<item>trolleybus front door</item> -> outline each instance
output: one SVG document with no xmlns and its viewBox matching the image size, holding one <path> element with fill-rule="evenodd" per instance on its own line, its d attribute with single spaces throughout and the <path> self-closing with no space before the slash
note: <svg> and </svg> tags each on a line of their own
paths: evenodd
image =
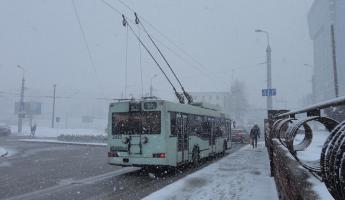
<svg viewBox="0 0 345 200">
<path fill-rule="evenodd" d="M 187 115 L 181 114 L 177 114 L 176 116 L 177 134 L 178 138 L 177 143 L 177 150 L 178 148 L 177 157 L 177 162 L 179 163 L 183 162 L 188 161 L 189 157 L 189 151 L 188 153 L 189 147 L 189 143 L 187 125 Z"/>
</svg>

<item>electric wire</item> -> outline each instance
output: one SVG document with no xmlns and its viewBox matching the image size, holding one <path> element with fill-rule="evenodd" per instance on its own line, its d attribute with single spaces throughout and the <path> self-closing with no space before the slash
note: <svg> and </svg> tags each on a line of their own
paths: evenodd
<svg viewBox="0 0 345 200">
<path fill-rule="evenodd" d="M 110 4 L 104 0 L 101 0 L 102 2 L 114 11 L 116 12 L 121 16 L 122 16 L 122 12 Z"/>
<path fill-rule="evenodd" d="M 208 70 L 206 66 L 205 66 L 191 55 L 191 54 L 186 51 L 181 47 L 164 34 L 156 27 L 146 19 L 142 16 L 138 15 L 141 19 L 166 40 L 173 45 L 176 49 L 185 54 L 185 56 L 189 58 L 190 60 L 194 62 L 194 66 L 179 54 L 174 51 L 174 50 L 155 38 L 156 42 L 157 41 L 166 48 L 191 67 L 198 71 L 204 76 L 208 78 L 213 81 L 216 80 L 218 83 L 218 81 L 222 81 L 223 83 L 228 84 L 227 82 L 221 79 L 219 79 L 219 75 L 214 73 L 213 72 Z M 117 0 L 118 2 L 124 6 L 130 11 L 135 13 L 135 10 L 128 5 L 128 4 L 121 0 Z M 214 79 L 210 78 L 210 75 L 213 76 Z M 206 73 L 205 73 L 201 71 L 206 71 Z"/>
<path fill-rule="evenodd" d="M 176 89 L 169 78 L 168 77 L 167 75 L 158 62 L 150 51 L 147 47 L 138 36 L 133 29 L 129 23 L 127 23 L 127 25 L 131 31 L 140 43 L 145 49 L 152 59 L 153 59 L 157 66 L 166 78 L 171 86 L 175 92 L 176 94 L 177 92 L 177 90 Z M 122 15 L 125 20 L 127 21 L 125 16 L 123 15 Z"/>
<path fill-rule="evenodd" d="M 88 55 L 89 60 L 92 68 L 95 74 L 96 80 L 97 83 L 99 88 L 101 88 L 102 95 L 104 96 L 104 91 L 101 86 L 100 83 L 97 71 L 95 65 L 95 64 L 90 48 L 87 40 L 85 31 L 82 25 L 80 17 L 75 3 L 75 0 L 72 0 L 73 9 L 78 22 L 79 28 L 82 34 L 83 39 Z"/>
<path fill-rule="evenodd" d="M 158 62 L 153 55 L 149 50 L 145 44 L 142 41 L 128 22 L 127 17 L 126 17 L 122 14 L 121 13 L 118 9 L 111 5 L 107 2 L 105 0 L 101 0 L 102 2 L 110 8 L 115 11 L 122 16 L 123 20 L 123 25 L 124 25 L 128 26 L 131 31 L 136 38 L 144 48 L 150 56 L 153 59 L 157 66 L 163 74 L 168 81 L 171 86 L 173 89 L 180 103 L 184 103 L 184 99 L 177 91 L 175 87 L 172 83 L 170 79 L 169 79 L 167 75 Z"/>
<path fill-rule="evenodd" d="M 169 68 L 170 70 L 171 71 L 178 82 L 180 86 L 182 89 L 183 90 L 184 90 L 182 85 L 180 81 L 176 75 L 174 71 L 169 63 L 159 48 L 154 41 L 151 36 L 147 31 L 142 23 L 139 20 L 139 23 L 142 27 L 144 31 L 147 35 L 152 43 L 153 43 L 155 47 L 158 51 L 161 56 L 162 57 Z"/>
<path fill-rule="evenodd" d="M 193 101 L 192 97 L 186 92 L 182 84 L 174 71 L 164 55 L 163 54 L 160 49 L 156 44 L 149 33 L 148 32 L 145 27 L 138 18 L 136 13 L 134 13 L 136 18 L 136 22 L 141 25 L 144 31 L 147 35 L 152 43 L 153 43 L 155 47 L 158 51 L 161 56 L 164 60 L 167 65 L 174 76 L 175 78 L 178 82 L 184 94 L 188 101 L 188 103 L 192 103 Z"/>
</svg>

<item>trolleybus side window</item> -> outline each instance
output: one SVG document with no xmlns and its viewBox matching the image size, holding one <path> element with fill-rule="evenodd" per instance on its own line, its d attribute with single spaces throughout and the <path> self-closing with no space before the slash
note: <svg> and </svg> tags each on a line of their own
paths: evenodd
<svg viewBox="0 0 345 200">
<path fill-rule="evenodd" d="M 170 125 L 171 125 L 170 127 L 171 131 L 171 135 L 176 136 L 177 134 L 176 119 L 176 113 L 174 112 L 170 112 Z"/>
<path fill-rule="evenodd" d="M 202 132 L 202 121 L 203 117 L 198 115 L 192 115 L 192 114 L 188 116 L 189 121 L 188 126 L 188 131 L 193 135 L 200 135 Z"/>
<path fill-rule="evenodd" d="M 209 138 L 209 137 L 211 133 L 211 124 L 208 120 L 207 122 L 207 117 L 203 117 L 203 121 L 201 125 L 202 127 L 201 137 L 208 138 Z"/>
<path fill-rule="evenodd" d="M 158 111 L 148 111 L 146 112 L 135 112 L 117 113 L 113 113 L 112 118 L 112 133 L 113 135 L 120 134 L 125 134 L 129 135 L 134 134 L 160 134 L 161 130 L 161 113 Z"/>
</svg>

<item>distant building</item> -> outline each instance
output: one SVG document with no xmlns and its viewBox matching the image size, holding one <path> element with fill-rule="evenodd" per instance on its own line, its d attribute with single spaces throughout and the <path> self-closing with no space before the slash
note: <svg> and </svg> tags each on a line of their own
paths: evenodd
<svg viewBox="0 0 345 200">
<path fill-rule="evenodd" d="M 345 95 L 345 37 L 344 39 L 345 31 L 345 9 L 343 0 L 315 0 L 309 12 L 308 16 L 309 30 L 310 36 L 313 41 L 314 61 L 314 69 L 312 81 L 313 87 L 313 101 L 316 102 L 324 101 L 335 97 L 335 75 L 334 64 L 336 61 L 336 72 L 338 80 L 339 92 L 339 96 Z M 333 52 L 333 37 L 335 41 L 335 55 Z M 332 26 L 334 30 L 334 35 L 332 32 Z"/>
<path fill-rule="evenodd" d="M 195 102 L 202 102 L 219 106 L 222 110 L 224 112 L 228 114 L 230 113 L 230 92 L 191 92 L 192 97 Z"/>
</svg>

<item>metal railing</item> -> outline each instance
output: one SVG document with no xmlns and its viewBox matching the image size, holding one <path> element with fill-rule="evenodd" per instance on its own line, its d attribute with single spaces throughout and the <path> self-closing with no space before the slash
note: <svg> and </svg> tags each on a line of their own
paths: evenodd
<svg viewBox="0 0 345 200">
<path fill-rule="evenodd" d="M 326 186 L 331 195 L 337 200 L 345 199 L 345 121 L 339 122 L 330 115 L 326 116 L 324 113 L 328 110 L 340 110 L 339 108 L 345 105 L 345 96 L 297 110 L 293 111 L 270 111 L 269 114 L 270 132 L 269 130 L 268 140 L 271 140 L 275 138 L 279 140 L 281 144 L 287 148 L 291 154 L 303 167 L 307 169 L 318 178 L 325 183 Z M 316 136 L 309 124 L 312 122 L 317 122 L 322 124 L 330 134 L 324 143 L 321 151 L 320 160 L 312 161 L 307 162 L 299 158 L 297 153 L 304 151 L 312 144 L 313 138 Z M 297 135 L 304 134 L 304 139 L 296 144 L 294 144 Z M 340 114 L 345 119 L 345 109 L 343 108 Z M 302 117 L 298 114 L 307 114 Z"/>
</svg>

